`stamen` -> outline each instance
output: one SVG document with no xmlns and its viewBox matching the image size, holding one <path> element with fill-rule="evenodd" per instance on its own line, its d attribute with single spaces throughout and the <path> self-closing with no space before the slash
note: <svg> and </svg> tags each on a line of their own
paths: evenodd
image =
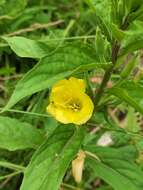
<svg viewBox="0 0 143 190">
<path fill-rule="evenodd" d="M 70 103 L 70 105 L 69 103 L 67 107 L 73 111 L 76 112 L 80 110 L 81 109 L 81 105 L 80 107 L 79 103 Z"/>
<path fill-rule="evenodd" d="M 71 101 L 70 99 L 70 103 L 68 100 L 65 104 L 65 101 L 64 104 L 62 104 L 58 102 L 51 101 L 51 103 L 54 105 L 52 106 L 59 107 L 66 109 L 69 109 L 75 112 L 82 110 L 81 109 L 81 105 L 79 101 L 77 100 L 73 100 Z"/>
</svg>

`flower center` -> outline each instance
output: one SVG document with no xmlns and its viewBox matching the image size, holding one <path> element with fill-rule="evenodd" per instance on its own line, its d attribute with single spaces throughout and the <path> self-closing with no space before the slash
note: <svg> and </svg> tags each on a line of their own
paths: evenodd
<svg viewBox="0 0 143 190">
<path fill-rule="evenodd" d="M 69 100 L 62 103 L 52 101 L 51 104 L 52 102 L 53 106 L 58 107 L 60 107 L 64 109 L 69 109 L 73 111 L 74 112 L 80 111 L 82 107 L 81 102 L 78 101 L 80 100 L 74 100 L 76 99 L 72 100 L 74 99 L 70 100 L 72 99 Z"/>
<path fill-rule="evenodd" d="M 72 111 L 76 112 L 81 110 L 81 104 L 80 103 L 75 101 L 76 102 L 70 102 L 67 106 L 67 108 L 71 109 Z"/>
</svg>

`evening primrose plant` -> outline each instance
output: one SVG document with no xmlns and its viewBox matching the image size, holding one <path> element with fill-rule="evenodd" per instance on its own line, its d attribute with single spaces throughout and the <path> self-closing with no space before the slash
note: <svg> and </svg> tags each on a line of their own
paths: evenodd
<svg viewBox="0 0 143 190">
<path fill-rule="evenodd" d="M 0 17 L 0 25 L 1 37 L 0 41 L 1 63 L 5 64 L 5 68 L 1 70 L 0 85 L 2 92 L 0 99 L 1 108 L 0 123 L 0 180 L 4 180 L 0 186 L 4 190 L 77 190 L 143 190 L 143 133 L 142 129 L 143 123 L 143 78 L 142 65 L 143 31 L 143 7 L 142 0 L 100 0 L 68 1 L 64 0 L 56 1 L 33 1 L 20 0 L 11 2 L 12 8 L 17 7 L 17 11 L 11 12 L 7 7 L 7 1 L 0 2 L 0 10 L 4 13 Z M 8 19 L 5 24 L 4 19 Z"/>
</svg>

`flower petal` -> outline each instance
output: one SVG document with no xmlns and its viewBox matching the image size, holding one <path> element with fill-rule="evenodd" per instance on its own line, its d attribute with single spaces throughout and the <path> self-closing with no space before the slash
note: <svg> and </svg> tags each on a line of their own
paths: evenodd
<svg viewBox="0 0 143 190">
<path fill-rule="evenodd" d="M 85 82 L 83 79 L 79 79 L 72 77 L 69 78 L 70 86 L 71 86 L 77 89 L 83 91 L 81 92 L 85 92 L 86 87 L 86 83 Z"/>
</svg>

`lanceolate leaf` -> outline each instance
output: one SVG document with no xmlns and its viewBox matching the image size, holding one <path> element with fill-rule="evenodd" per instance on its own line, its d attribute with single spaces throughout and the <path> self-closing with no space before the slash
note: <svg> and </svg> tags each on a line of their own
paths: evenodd
<svg viewBox="0 0 143 190">
<path fill-rule="evenodd" d="M 120 49 L 119 56 L 124 56 L 126 54 L 133 52 L 142 48 L 143 48 L 143 35 L 142 37 L 143 29 L 143 22 L 135 20 L 134 22 L 131 22 L 128 28 L 129 29 L 124 30 L 120 29 L 117 25 L 110 23 L 109 24 L 113 37 L 121 43 L 121 47 Z M 143 16 L 143 13 L 142 14 Z"/>
<path fill-rule="evenodd" d="M 135 190 L 142 190 L 143 186 L 143 180 L 142 182 L 143 174 L 143 173 L 139 167 L 134 163 L 134 159 L 135 159 L 137 155 L 135 147 L 131 146 L 124 147 L 122 148 L 118 148 L 118 150 L 114 148 L 96 147 L 92 145 L 86 148 L 94 153 L 99 157 L 101 161 L 100 162 L 91 158 L 88 158 L 88 164 L 95 174 L 102 179 L 112 186 L 115 190 L 128 190 L 126 189 Z"/>
<path fill-rule="evenodd" d="M 58 190 L 61 183 L 63 177 L 69 165 L 69 164 L 77 153 L 81 146 L 84 134 L 83 128 L 79 128 L 77 129 L 72 125 L 60 125 L 49 138 L 46 142 L 44 142 L 42 146 L 37 150 L 28 166 L 24 175 L 24 180 L 21 187 L 21 190 L 28 190 L 26 189 L 35 190 Z"/>
<path fill-rule="evenodd" d="M 95 160 L 91 159 L 90 158 L 89 163 L 90 167 L 93 169 L 94 173 L 109 184 L 116 190 L 128 190 L 126 189 L 135 190 L 142 190 L 143 188 L 143 184 L 141 180 L 141 175 L 143 178 L 143 173 L 138 169 L 140 171 L 139 174 L 137 174 L 136 167 L 134 167 L 133 163 L 128 163 L 128 161 L 124 162 L 123 160 L 123 162 L 116 160 L 110 160 L 110 163 L 116 163 L 118 166 L 118 168 L 115 167 L 111 165 L 111 166 Z M 139 180 L 140 183 L 138 184 L 139 183 L 135 180 Z M 136 179 L 135 177 L 136 175 Z M 130 168 L 127 168 L 128 167 Z"/>
<path fill-rule="evenodd" d="M 142 37 L 143 29 L 143 22 L 141 21 L 135 21 L 129 26 L 129 30 L 128 30 L 124 32 L 125 37 L 124 38 L 122 41 L 121 49 L 120 54 L 121 56 L 140 49 L 143 48 L 143 35 Z"/>
<path fill-rule="evenodd" d="M 138 111 L 141 113 L 143 113 L 143 100 L 142 102 L 143 94 L 143 86 L 136 83 L 132 81 L 127 81 L 125 82 L 124 82 L 120 85 L 116 87 L 111 88 L 108 92 L 111 94 L 115 95 L 116 96 L 122 100 L 126 102 L 133 107 Z"/>
<path fill-rule="evenodd" d="M 8 117 L 0 116 L 0 148 L 6 149 L 12 151 L 20 149 L 33 148 L 37 148 L 42 142 L 45 139 L 43 135 L 39 133 L 39 130 L 30 125 L 31 124 L 20 122 L 19 120 Z"/>
<path fill-rule="evenodd" d="M 47 88 L 54 84 L 57 81 L 70 75 L 88 70 L 95 68 L 100 68 L 105 67 L 111 65 L 106 63 L 104 64 L 97 62 L 96 63 L 95 57 L 94 57 L 90 55 L 91 53 L 88 55 L 82 48 L 73 46 L 70 46 L 66 47 L 60 48 L 60 50 L 53 54 L 43 58 L 40 62 L 19 81 L 7 105 L 4 109 L 5 110 L 11 107 L 23 98 L 34 93 Z"/>
<path fill-rule="evenodd" d="M 7 42 L 11 48 L 17 55 L 21 57 L 36 58 L 41 58 L 47 55 L 50 51 L 50 50 L 49 46 L 41 42 L 35 41 L 37 40 L 33 40 L 23 37 L 3 37 L 3 39 L 7 41 Z"/>
</svg>

